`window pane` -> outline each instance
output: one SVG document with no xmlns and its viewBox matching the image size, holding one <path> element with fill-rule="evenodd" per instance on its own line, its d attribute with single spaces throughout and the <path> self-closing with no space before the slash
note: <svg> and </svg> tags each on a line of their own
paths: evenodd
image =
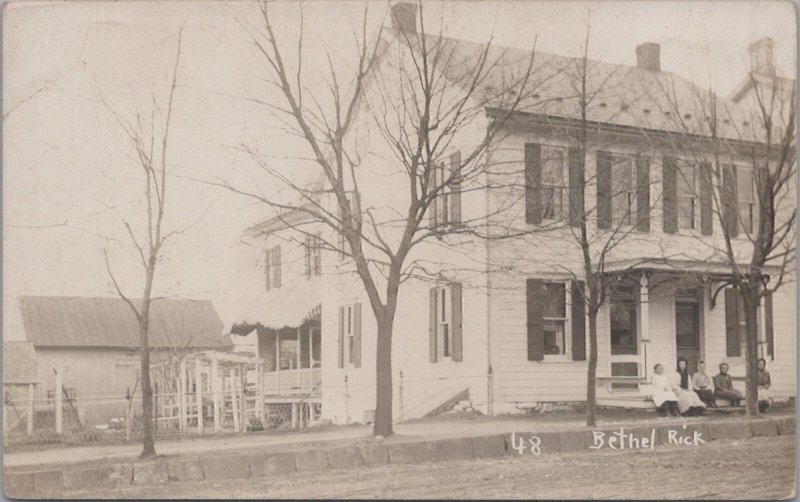
<svg viewBox="0 0 800 502">
<path fill-rule="evenodd" d="M 626 157 L 622 158 L 619 157 L 614 159 L 612 167 L 612 215 L 614 223 L 627 225 L 631 224 L 631 215 L 636 213 L 636 186 L 631 159 Z"/>
<path fill-rule="evenodd" d="M 544 354 L 565 354 L 565 321 L 561 320 L 545 320 L 543 328 L 544 332 Z"/>
<path fill-rule="evenodd" d="M 561 189 L 552 187 L 543 187 L 542 192 L 542 203 L 543 207 L 542 214 L 542 219 L 559 219 L 561 216 Z"/>
<path fill-rule="evenodd" d="M 737 170 L 737 194 L 739 202 L 754 202 L 754 183 L 753 174 L 751 169 L 739 167 Z"/>
<path fill-rule="evenodd" d="M 696 199 L 689 197 L 679 197 L 678 202 L 678 220 L 679 228 L 686 229 L 695 229 L 695 213 Z"/>
<path fill-rule="evenodd" d="M 280 369 L 295 369 L 297 361 L 297 339 L 280 339 Z"/>
<path fill-rule="evenodd" d="M 446 323 L 442 325 L 443 356 L 447 357 L 451 355 L 450 352 L 449 328 L 449 325 Z"/>
<path fill-rule="evenodd" d="M 752 233 L 754 224 L 753 204 L 747 203 L 739 203 L 739 210 L 741 225 L 745 232 Z"/>
<path fill-rule="evenodd" d="M 565 283 L 545 283 L 542 297 L 543 299 L 543 318 L 566 318 L 565 292 Z"/>
<path fill-rule="evenodd" d="M 632 302 L 618 302 L 610 304 L 611 326 L 611 354 L 637 354 L 636 313 L 636 305 Z"/>
<path fill-rule="evenodd" d="M 542 175 L 542 184 L 545 185 L 563 186 L 564 156 L 563 150 L 558 148 L 547 148 L 543 150 Z"/>
</svg>

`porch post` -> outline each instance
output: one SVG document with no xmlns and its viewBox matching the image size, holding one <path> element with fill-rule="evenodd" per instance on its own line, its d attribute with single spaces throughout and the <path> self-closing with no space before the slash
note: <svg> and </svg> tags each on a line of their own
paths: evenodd
<svg viewBox="0 0 800 502">
<path fill-rule="evenodd" d="M 34 430 L 34 417 L 35 409 L 34 411 L 35 384 L 30 383 L 28 389 L 27 418 L 27 432 L 26 430 L 28 436 L 32 435 Z"/>
<path fill-rule="evenodd" d="M 182 357 L 179 366 L 179 376 L 178 383 L 179 391 L 178 395 L 179 401 L 179 432 L 183 433 L 185 431 L 186 417 L 186 390 L 187 376 L 186 374 L 187 370 L 185 357 Z"/>
<path fill-rule="evenodd" d="M 275 387 L 279 394 L 281 393 L 280 374 L 280 363 L 281 365 L 280 356 L 280 331 L 276 331 L 275 334 L 275 373 L 276 371 L 275 380 Z"/>
<path fill-rule="evenodd" d="M 211 382 L 214 411 L 214 429 L 217 433 L 221 431 L 220 414 L 220 397 L 219 374 L 219 364 L 216 358 L 213 358 L 211 364 Z"/>
<path fill-rule="evenodd" d="M 302 386 L 301 377 L 301 328 L 299 325 L 297 329 L 296 366 L 296 383 L 298 395 L 301 391 Z"/>
<path fill-rule="evenodd" d="M 197 431 L 200 435 L 204 432 L 203 413 L 202 388 L 202 358 L 198 356 L 199 357 L 195 357 L 195 397 L 197 412 Z"/>
<path fill-rule="evenodd" d="M 63 433 L 63 412 L 62 377 L 60 372 L 56 372 L 55 385 L 56 386 L 55 395 L 55 426 L 57 435 Z"/>
<path fill-rule="evenodd" d="M 649 380 L 650 376 L 650 371 L 648 357 L 648 347 L 650 342 L 649 327 L 649 280 L 647 274 L 643 273 L 640 279 L 640 296 L 639 300 L 640 308 L 640 337 L 643 353 L 643 363 L 644 368 L 643 375 L 645 379 Z"/>
</svg>

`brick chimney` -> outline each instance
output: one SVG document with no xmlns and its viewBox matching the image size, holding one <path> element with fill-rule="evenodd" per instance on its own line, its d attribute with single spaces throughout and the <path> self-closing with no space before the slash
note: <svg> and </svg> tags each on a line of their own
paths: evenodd
<svg viewBox="0 0 800 502">
<path fill-rule="evenodd" d="M 644 70 L 659 72 L 660 70 L 660 45 L 656 43 L 649 42 L 636 46 L 637 67 Z"/>
<path fill-rule="evenodd" d="M 772 38 L 766 37 L 750 44 L 749 50 L 751 65 L 751 72 L 764 75 L 775 75 L 774 56 L 774 44 Z"/>
<path fill-rule="evenodd" d="M 391 14 L 392 28 L 396 30 L 411 33 L 416 33 L 417 4 L 401 2 L 391 6 Z"/>
</svg>

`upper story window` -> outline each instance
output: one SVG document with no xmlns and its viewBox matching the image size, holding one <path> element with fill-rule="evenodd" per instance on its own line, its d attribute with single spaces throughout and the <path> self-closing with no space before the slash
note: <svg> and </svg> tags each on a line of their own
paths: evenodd
<svg viewBox="0 0 800 502">
<path fill-rule="evenodd" d="M 317 276 L 321 274 L 321 260 L 322 242 L 319 233 L 315 235 L 307 235 L 305 242 L 305 273 L 306 277 Z"/>
<path fill-rule="evenodd" d="M 697 169 L 695 163 L 687 162 L 681 162 L 677 175 L 677 193 L 678 215 L 678 228 L 692 230 L 697 228 L 698 207 L 697 188 Z"/>
<path fill-rule="evenodd" d="M 433 184 L 430 190 L 438 190 L 437 194 L 433 199 L 430 206 L 432 225 L 433 227 L 461 224 L 461 157 L 460 152 L 454 152 L 448 158 L 447 163 L 441 163 L 436 165 L 433 170 Z"/>
<path fill-rule="evenodd" d="M 266 290 L 281 287 L 281 249 L 280 245 L 272 247 L 265 250 L 265 286 Z"/>
<path fill-rule="evenodd" d="M 632 225 L 636 222 L 637 210 L 637 182 L 635 164 L 630 156 L 614 156 L 612 164 L 612 223 L 615 225 Z"/>
<path fill-rule="evenodd" d="M 542 168 L 541 177 L 542 219 L 549 220 L 558 220 L 562 219 L 564 215 L 565 163 L 565 149 L 556 147 L 547 146 L 543 146 L 541 164 Z"/>
<path fill-rule="evenodd" d="M 737 166 L 736 170 L 737 172 L 736 180 L 737 188 L 737 200 L 740 224 L 742 229 L 748 234 L 752 233 L 755 227 L 756 206 L 755 203 L 755 185 L 753 171 L 750 167 Z"/>
<path fill-rule="evenodd" d="M 567 149 L 553 146 L 534 143 L 526 143 L 524 152 L 525 170 L 525 217 L 527 223 L 539 224 L 546 220 L 554 221 L 562 219 L 566 216 L 567 209 L 565 193 L 566 189 L 566 167 Z"/>
</svg>

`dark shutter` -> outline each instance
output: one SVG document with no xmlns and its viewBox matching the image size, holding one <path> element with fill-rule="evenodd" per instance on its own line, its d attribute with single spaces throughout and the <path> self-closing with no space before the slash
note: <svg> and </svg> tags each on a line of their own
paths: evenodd
<svg viewBox="0 0 800 502">
<path fill-rule="evenodd" d="M 773 313 L 773 299 L 772 292 L 768 292 L 764 297 L 765 307 L 765 326 L 767 349 L 767 355 L 774 361 L 774 336 Z"/>
<path fill-rule="evenodd" d="M 429 225 L 431 229 L 435 229 L 438 221 L 438 197 L 434 196 L 439 192 L 435 191 L 438 183 L 436 174 L 438 170 L 438 166 L 432 165 L 428 174 L 429 181 L 428 186 L 428 192 L 430 199 L 428 208 L 429 214 Z"/>
<path fill-rule="evenodd" d="M 569 224 L 573 226 L 579 226 L 583 217 L 584 209 L 584 201 L 581 195 L 584 191 L 585 178 L 584 177 L 584 155 L 580 148 L 570 148 L 568 152 L 569 174 L 568 186 L 569 208 Z"/>
<path fill-rule="evenodd" d="M 437 329 L 437 288 L 431 288 L 429 292 L 429 358 L 430 362 L 437 362 L 437 339 L 436 335 Z"/>
<path fill-rule="evenodd" d="M 607 229 L 611 228 L 612 216 L 612 155 L 608 152 L 602 151 L 598 151 L 596 160 L 597 178 L 597 226 L 601 229 Z"/>
<path fill-rule="evenodd" d="M 666 233 L 676 233 L 678 229 L 678 208 L 677 185 L 677 163 L 674 157 L 664 156 L 662 161 L 663 205 L 663 231 Z"/>
<path fill-rule="evenodd" d="M 361 365 L 361 344 L 362 334 L 361 303 L 356 303 L 353 307 L 354 324 L 353 329 L 354 359 L 353 364 L 358 369 Z"/>
<path fill-rule="evenodd" d="M 274 274 L 274 287 L 281 287 L 281 249 L 280 244 L 274 248 L 275 255 L 273 260 Z"/>
<path fill-rule="evenodd" d="M 272 248 L 267 248 L 264 254 L 264 287 L 268 292 L 272 285 L 272 277 L 269 276 L 272 274 L 271 259 L 272 261 Z"/>
<path fill-rule="evenodd" d="M 645 156 L 638 156 L 636 165 L 637 181 L 637 229 L 644 232 L 649 232 L 650 228 L 650 159 Z"/>
<path fill-rule="evenodd" d="M 311 275 L 312 258 L 311 251 L 311 236 L 307 235 L 305 237 L 305 274 L 308 279 Z"/>
<path fill-rule="evenodd" d="M 727 288 L 725 291 L 725 315 L 726 337 L 726 353 L 728 357 L 737 357 L 741 356 L 739 317 L 739 295 L 737 290 L 733 288 Z"/>
<path fill-rule="evenodd" d="M 451 286 L 451 318 L 452 327 L 451 331 L 452 343 L 452 360 L 457 362 L 463 360 L 462 325 L 462 287 L 461 283 L 453 283 Z"/>
<path fill-rule="evenodd" d="M 539 361 L 544 359 L 544 342 L 543 319 L 543 281 L 535 279 L 528 279 L 526 284 L 527 302 L 527 355 L 529 361 Z"/>
<path fill-rule="evenodd" d="M 707 162 L 701 162 L 699 167 L 700 191 L 699 197 L 700 207 L 700 219 L 701 233 L 704 235 L 713 235 L 713 191 L 711 163 Z"/>
<path fill-rule="evenodd" d="M 345 316 L 344 307 L 339 306 L 339 319 L 338 342 L 338 367 L 343 369 L 344 363 L 344 322 Z"/>
<path fill-rule="evenodd" d="M 541 172 L 541 146 L 533 143 L 525 143 L 525 190 L 526 212 L 526 223 L 540 224 L 542 220 Z"/>
<path fill-rule="evenodd" d="M 585 285 L 583 281 L 577 281 L 573 280 L 571 286 L 571 302 L 572 354 L 572 359 L 576 361 L 581 361 L 586 360 L 585 321 L 585 301 L 584 297 L 585 291 Z"/>
<path fill-rule="evenodd" d="M 458 151 L 450 155 L 450 167 L 452 179 L 450 186 L 451 189 L 449 197 L 450 209 L 449 213 L 451 223 L 457 225 L 461 224 L 461 153 Z"/>
<path fill-rule="evenodd" d="M 735 166 L 729 165 L 723 167 L 723 185 L 721 193 L 723 213 L 723 225 L 729 236 L 734 237 L 738 235 L 738 225 L 737 194 L 737 183 Z"/>
</svg>

